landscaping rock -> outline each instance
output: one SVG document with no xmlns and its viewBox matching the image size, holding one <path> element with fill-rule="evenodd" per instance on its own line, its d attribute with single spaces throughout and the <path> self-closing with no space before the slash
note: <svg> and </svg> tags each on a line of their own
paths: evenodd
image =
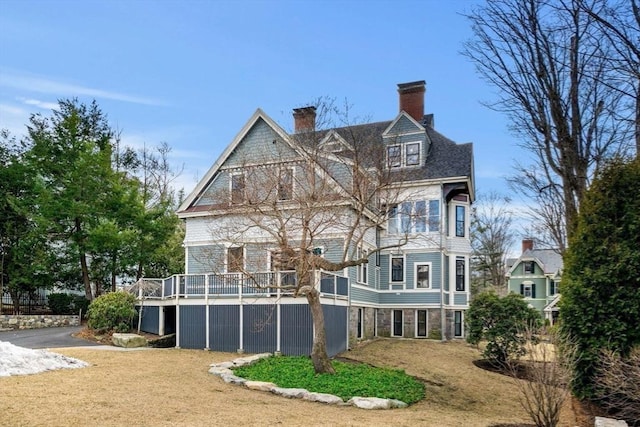
<svg viewBox="0 0 640 427">
<path fill-rule="evenodd" d="M 378 398 L 374 397 L 359 397 L 353 396 L 347 403 L 358 408 L 363 409 L 391 409 L 391 403 L 389 399 Z"/>
<path fill-rule="evenodd" d="M 223 374 L 219 376 L 222 378 L 225 383 L 228 383 L 238 385 L 244 385 L 247 381 L 246 379 L 236 376 L 232 374 Z"/>
<path fill-rule="evenodd" d="M 311 392 L 301 398 L 305 400 L 329 404 L 342 404 L 345 402 L 341 398 L 334 395 L 323 393 Z"/>
<path fill-rule="evenodd" d="M 116 346 L 126 348 L 144 347 L 147 346 L 147 340 L 142 336 L 136 334 L 128 333 L 114 333 L 112 337 L 112 343 Z"/>
<path fill-rule="evenodd" d="M 209 373 L 219 376 L 226 375 L 233 375 L 233 371 L 228 368 L 219 366 L 214 366 L 209 369 Z"/>
<path fill-rule="evenodd" d="M 256 381 L 245 381 L 244 385 L 251 390 L 266 391 L 270 392 L 271 391 L 276 387 L 276 385 L 270 382 Z"/>
<path fill-rule="evenodd" d="M 610 418 L 600 417 L 595 417 L 595 427 L 628 427 L 628 425 L 626 421 L 622 420 L 618 420 Z"/>
<path fill-rule="evenodd" d="M 302 398 L 310 392 L 306 389 L 300 388 L 286 388 L 276 387 L 272 389 L 273 393 L 284 397 L 291 398 Z"/>
</svg>

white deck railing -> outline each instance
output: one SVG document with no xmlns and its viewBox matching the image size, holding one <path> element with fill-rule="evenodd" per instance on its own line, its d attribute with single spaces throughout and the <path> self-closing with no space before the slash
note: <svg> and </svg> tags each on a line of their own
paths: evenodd
<svg viewBox="0 0 640 427">
<path fill-rule="evenodd" d="M 133 293 L 137 294 L 139 298 L 154 299 L 201 297 L 209 296 L 214 297 L 227 297 L 252 296 L 259 297 L 284 296 L 293 294 L 297 283 L 296 271 L 272 271 L 271 272 L 237 273 L 177 274 L 164 279 L 150 278 L 142 278 L 128 290 Z M 349 293 L 348 278 L 327 272 L 317 272 L 316 287 L 326 296 L 341 298 L 347 298 Z"/>
</svg>

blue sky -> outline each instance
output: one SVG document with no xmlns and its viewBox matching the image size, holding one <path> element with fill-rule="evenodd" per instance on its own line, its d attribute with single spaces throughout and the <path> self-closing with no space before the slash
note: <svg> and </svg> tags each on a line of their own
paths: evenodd
<svg viewBox="0 0 640 427">
<path fill-rule="evenodd" d="M 425 111 L 434 114 L 436 129 L 456 142 L 474 142 L 476 190 L 507 192 L 503 176 L 510 173 L 513 159 L 523 154 L 508 131 L 505 117 L 482 106 L 480 101 L 491 101 L 493 90 L 476 75 L 473 65 L 459 53 L 463 42 L 472 36 L 464 14 L 480 0 L 366 1 L 296 1 L 110 0 L 0 0 L 0 128 L 7 128 L 15 135 L 24 134 L 30 113 L 49 113 L 59 99 L 76 97 L 87 103 L 95 98 L 113 126 L 121 131 L 124 143 L 138 147 L 166 142 L 172 147 L 172 162 L 185 168 L 177 184 L 189 192 L 258 107 L 288 130 L 293 127 L 291 110 L 323 96 L 349 101 L 354 115 L 377 121 L 393 119 L 398 112 L 397 83 L 426 80 Z"/>
</svg>

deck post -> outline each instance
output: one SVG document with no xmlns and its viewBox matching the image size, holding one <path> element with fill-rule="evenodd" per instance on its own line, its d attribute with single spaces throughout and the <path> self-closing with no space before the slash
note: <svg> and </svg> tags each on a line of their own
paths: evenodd
<svg viewBox="0 0 640 427">
<path fill-rule="evenodd" d="M 174 275 L 174 287 L 176 299 L 176 348 L 180 348 L 180 307 L 179 303 L 180 293 L 180 275 Z"/>
<path fill-rule="evenodd" d="M 239 349 L 236 351 L 239 353 L 244 353 L 243 334 L 243 310 L 242 287 L 242 282 L 240 281 L 238 285 L 239 305 Z"/>
<path fill-rule="evenodd" d="M 210 330 L 209 295 L 209 275 L 205 273 L 204 275 L 205 297 L 205 335 L 205 350 L 210 350 Z"/>
<path fill-rule="evenodd" d="M 281 300 L 280 296 L 281 276 L 280 272 L 276 272 L 276 277 L 277 288 L 276 295 L 277 297 L 276 302 L 277 306 L 276 307 L 276 321 L 277 323 L 276 328 L 277 328 L 276 335 L 277 333 L 276 342 L 276 351 L 279 355 L 281 352 Z"/>
</svg>

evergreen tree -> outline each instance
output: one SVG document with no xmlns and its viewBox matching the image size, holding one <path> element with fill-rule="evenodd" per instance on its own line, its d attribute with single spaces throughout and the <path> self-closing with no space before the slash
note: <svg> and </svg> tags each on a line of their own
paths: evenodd
<svg viewBox="0 0 640 427">
<path fill-rule="evenodd" d="M 601 173 L 597 176 L 589 190 L 582 205 L 576 234 L 570 241 L 569 249 L 565 255 L 563 276 L 561 285 L 560 318 L 562 331 L 576 347 L 574 366 L 573 392 L 579 397 L 597 397 L 594 385 L 594 378 L 602 350 L 612 350 L 624 356 L 640 343 L 640 330 L 638 323 L 640 311 L 640 199 L 640 159 L 628 163 L 618 160 L 614 161 Z"/>
</svg>

